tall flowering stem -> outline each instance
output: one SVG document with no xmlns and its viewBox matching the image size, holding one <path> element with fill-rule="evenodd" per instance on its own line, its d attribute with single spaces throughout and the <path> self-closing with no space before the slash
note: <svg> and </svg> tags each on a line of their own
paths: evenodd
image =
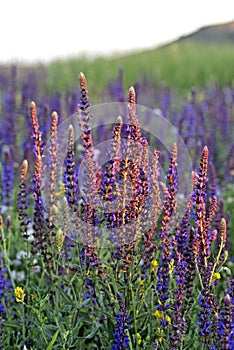
<svg viewBox="0 0 234 350">
<path fill-rule="evenodd" d="M 4 154 L 2 176 L 2 190 L 3 204 L 8 207 L 12 205 L 12 195 L 14 180 L 14 175 L 13 154 L 12 149 L 10 146 L 6 146 L 6 147 L 3 153 Z"/>
<path fill-rule="evenodd" d="M 58 158 L 57 157 L 59 145 L 58 146 L 57 136 L 58 116 L 57 112 L 54 111 L 51 116 L 50 136 L 49 159 L 49 170 L 50 172 L 49 177 L 50 181 L 49 188 L 49 210 L 48 208 L 49 214 L 46 220 L 46 224 L 48 229 L 48 241 L 50 244 L 54 244 L 54 239 L 56 235 L 56 231 L 55 222 L 57 217 L 58 209 L 56 205 L 56 188 L 58 176 L 57 171 Z"/>
<path fill-rule="evenodd" d="M 97 255 L 95 247 L 96 240 L 95 233 L 95 226 L 99 224 L 99 219 L 97 215 L 97 210 L 99 206 L 97 192 L 98 194 L 98 175 L 99 171 L 98 166 L 94 158 L 94 150 L 92 138 L 91 124 L 90 105 L 86 80 L 85 75 L 81 72 L 79 76 L 81 98 L 78 107 L 78 121 L 83 135 L 81 135 L 84 152 L 85 173 L 86 179 L 84 192 L 86 192 L 81 204 L 81 217 L 86 223 L 84 235 L 85 240 L 83 248 L 86 256 L 91 268 L 98 268 L 99 272 L 101 269 L 100 259 Z"/>
<path fill-rule="evenodd" d="M 214 264 L 211 272 L 209 283 L 209 285 L 211 285 L 213 276 L 217 267 L 218 266 L 220 265 L 223 259 L 222 253 L 223 253 L 225 246 L 227 238 L 227 229 L 226 220 L 223 218 L 222 218 L 220 226 L 220 243 L 218 253 Z"/>
<path fill-rule="evenodd" d="M 44 252 L 44 246 L 46 242 L 44 240 L 45 236 L 44 227 L 44 207 L 41 190 L 41 185 L 42 163 L 42 159 L 41 155 L 39 155 L 36 160 L 35 165 L 33 181 L 34 183 L 34 224 L 33 226 L 34 230 L 35 244 L 41 253 Z"/>
<path fill-rule="evenodd" d="M 121 213 L 122 207 L 121 190 L 120 185 L 118 181 L 121 170 L 122 158 L 122 139 L 121 135 L 123 128 L 123 120 L 121 116 L 118 116 L 113 128 L 112 137 L 113 138 L 110 153 L 110 157 L 111 161 L 109 162 L 110 166 L 110 175 L 104 174 L 104 181 L 107 181 L 110 190 L 109 195 L 111 202 L 114 202 L 115 210 L 108 210 L 112 203 L 107 203 L 107 211 L 105 207 L 105 218 L 107 219 L 107 224 L 112 230 L 110 240 L 115 243 L 115 251 L 111 253 L 115 260 L 115 265 L 114 269 L 116 270 L 118 263 L 122 258 L 124 253 L 124 249 L 119 240 L 122 240 L 123 233 L 122 230 L 122 217 Z M 107 216 L 106 212 L 110 212 Z"/>
<path fill-rule="evenodd" d="M 50 150 L 49 148 L 50 154 L 50 206 L 54 205 L 55 203 L 56 182 L 57 172 L 57 165 L 58 161 L 57 156 L 58 149 L 57 134 L 58 116 L 57 112 L 54 111 L 52 114 L 52 118 L 50 132 Z"/>
<path fill-rule="evenodd" d="M 139 140 L 140 134 L 140 130 L 138 126 L 137 127 L 138 122 L 137 121 L 136 110 L 135 91 L 133 87 L 129 88 L 128 103 L 127 110 L 128 108 L 128 118 L 126 126 L 127 140 L 124 149 L 124 153 L 125 157 L 121 160 L 121 170 L 122 186 L 121 193 L 122 203 L 121 220 L 123 228 L 123 235 L 125 235 L 125 229 L 126 229 L 125 225 L 128 221 L 128 216 L 130 212 L 128 209 L 129 198 L 130 196 L 129 194 L 128 181 L 132 174 L 135 178 L 131 182 L 134 187 L 134 180 L 135 180 L 138 175 L 139 167 L 137 167 L 137 162 L 135 158 L 133 159 L 134 154 L 134 150 L 136 147 Z"/>
<path fill-rule="evenodd" d="M 232 349 L 232 346 L 234 342 L 234 338 L 233 319 L 233 301 L 231 295 L 227 293 L 224 298 L 224 303 L 223 320 L 222 318 L 223 324 L 223 333 L 221 347 L 222 345 L 222 350 L 227 350 Z"/>
<path fill-rule="evenodd" d="M 85 186 L 85 197 L 82 204 L 82 216 L 84 216 L 84 220 L 88 223 L 92 225 L 96 225 L 97 215 L 96 217 L 97 201 L 97 177 L 98 167 L 96 162 L 94 159 L 94 150 L 92 138 L 91 124 L 90 105 L 88 94 L 86 79 L 84 74 L 80 73 L 79 77 L 81 98 L 80 102 L 78 106 L 78 121 L 82 131 L 82 135 L 81 136 L 84 150 L 85 168 L 86 181 Z M 87 235 L 87 240 L 91 242 L 93 241 L 92 233 L 92 229 L 91 227 Z"/>
<path fill-rule="evenodd" d="M 182 342 L 187 327 L 187 323 L 185 319 L 183 310 L 184 308 L 184 302 L 186 294 L 186 281 L 187 263 L 182 254 L 177 250 L 177 246 L 176 241 L 173 236 L 172 240 L 173 245 L 174 269 L 174 274 L 176 281 L 176 289 L 174 293 L 174 302 L 172 308 L 173 315 L 172 322 L 171 334 L 170 339 L 170 349 L 175 350 L 179 347 Z"/>
<path fill-rule="evenodd" d="M 211 231 L 211 225 L 212 219 L 217 209 L 217 200 L 215 196 L 210 199 L 207 207 L 207 192 L 206 188 L 207 178 L 208 158 L 209 152 L 207 147 L 205 146 L 202 153 L 199 170 L 194 183 L 194 193 L 193 197 L 195 224 L 195 238 L 193 248 L 196 266 L 198 271 L 201 285 L 201 291 L 199 299 L 200 312 L 199 313 L 198 325 L 200 329 L 200 334 L 203 340 L 203 345 L 209 347 L 211 344 L 211 340 L 212 330 L 215 324 L 214 308 L 214 298 L 211 292 L 211 287 L 217 265 L 218 267 L 221 252 L 225 244 L 226 228 L 225 220 L 221 221 L 222 241 L 219 253 L 214 263 L 210 261 L 210 254 L 211 246 L 216 238 L 216 231 Z"/>
<path fill-rule="evenodd" d="M 190 223 L 190 219 L 192 203 L 192 198 L 190 198 L 187 203 L 186 210 L 184 215 L 178 227 L 177 226 L 176 236 L 177 248 L 180 253 L 184 255 L 186 255 L 186 249 L 188 246 L 190 234 L 191 225 Z"/>
<path fill-rule="evenodd" d="M 18 198 L 18 217 L 20 224 L 20 230 L 22 234 L 22 236 L 26 239 L 29 237 L 27 231 L 27 227 L 30 221 L 29 215 L 28 215 L 27 211 L 28 207 L 27 196 L 27 186 L 26 179 L 28 168 L 28 164 L 27 160 L 24 160 L 22 165 L 21 172 L 19 189 Z"/>
<path fill-rule="evenodd" d="M 85 75 L 81 72 L 79 76 L 80 86 L 80 102 L 78 105 L 78 120 L 80 127 L 82 131 L 82 135 L 81 135 L 83 147 L 86 155 L 87 153 L 91 153 L 92 157 L 94 155 L 94 151 L 92 138 L 91 125 L 90 105 L 88 94 L 87 84 L 86 80 Z"/>
<path fill-rule="evenodd" d="M 130 87 L 128 97 L 128 115 L 129 129 L 130 138 L 135 142 L 139 142 L 141 138 L 141 130 L 139 122 L 137 117 L 136 110 L 136 96 L 134 87 Z"/>
<path fill-rule="evenodd" d="M 171 250 L 169 237 L 168 233 L 169 227 L 169 223 L 176 206 L 177 180 L 177 146 L 174 142 L 171 152 L 170 163 L 169 169 L 167 173 L 167 178 L 168 182 L 167 189 L 168 194 L 166 197 L 163 208 L 163 213 L 159 235 L 161 242 L 161 249 L 162 253 L 161 258 L 161 263 L 158 270 L 158 277 L 157 288 L 159 301 L 157 307 L 160 312 L 166 313 L 170 306 L 168 303 L 169 295 L 169 274 L 171 255 Z M 164 314 L 164 318 L 161 322 L 163 326 L 169 325 Z"/>
<path fill-rule="evenodd" d="M 107 228 L 115 228 L 117 234 L 113 234 L 113 229 L 112 232 L 112 237 L 108 238 L 113 241 L 118 241 L 119 234 L 121 234 L 121 229 L 119 229 L 121 225 L 121 219 L 120 215 L 121 209 L 121 195 L 119 183 L 118 181 L 121 168 L 121 157 L 122 153 L 121 146 L 121 133 L 123 125 L 123 121 L 121 116 L 118 116 L 113 128 L 112 135 L 113 138 L 110 151 L 108 152 L 110 157 L 109 161 L 105 165 L 105 169 L 99 172 L 100 184 L 97 182 L 98 192 L 103 201 L 104 216 Z"/>
<path fill-rule="evenodd" d="M 167 185 L 168 189 L 170 206 L 168 214 L 170 216 L 172 215 L 176 208 L 176 195 L 178 191 L 178 183 L 177 164 L 177 154 L 178 152 L 176 143 L 174 143 L 171 150 L 170 163 L 169 169 L 167 173 L 167 179 L 168 183 Z"/>
<path fill-rule="evenodd" d="M 200 165 L 199 171 L 197 175 L 197 179 L 195 187 L 194 195 L 195 215 L 195 224 L 196 236 L 195 249 L 194 251 L 197 262 L 198 260 L 198 264 L 201 268 L 207 268 L 208 260 L 208 254 L 209 248 L 207 236 L 206 213 L 206 209 L 205 205 L 206 199 L 206 189 L 207 175 L 208 159 L 209 151 L 206 145 L 203 150 Z"/>
<path fill-rule="evenodd" d="M 158 180 L 158 174 L 159 172 L 158 167 L 158 163 L 160 152 L 155 150 L 153 155 L 152 170 L 151 179 L 152 181 L 149 193 L 150 203 L 151 207 L 150 220 L 150 228 L 146 232 L 143 237 L 143 243 L 144 249 L 142 258 L 143 258 L 144 263 L 142 267 L 142 273 L 144 277 L 146 277 L 146 273 L 150 265 L 156 250 L 155 232 L 160 211 L 161 206 L 160 191 Z"/>
<path fill-rule="evenodd" d="M 34 169 L 33 180 L 32 180 L 34 185 L 33 189 L 34 201 L 34 211 L 33 222 L 34 236 L 35 240 L 33 243 L 35 249 L 32 251 L 35 253 L 40 252 L 43 260 L 49 271 L 51 270 L 51 254 L 48 249 L 50 245 L 50 239 L 46 229 L 44 214 L 45 210 L 43 201 L 41 188 L 42 176 L 42 169 L 43 165 L 42 160 L 43 145 L 42 140 L 42 134 L 40 130 L 37 116 L 36 105 L 32 101 L 30 110 L 32 126 L 33 130 L 32 137 L 34 141 L 34 145 L 35 165 Z"/>
<path fill-rule="evenodd" d="M 152 173 L 151 178 L 152 176 L 152 182 L 150 194 L 151 204 L 152 205 L 150 221 L 151 226 L 155 226 L 155 224 L 157 221 L 160 213 L 161 205 L 160 191 L 158 179 L 159 173 L 159 162 L 160 152 L 156 150 L 154 150 L 153 156 L 152 169 Z"/>
<path fill-rule="evenodd" d="M 194 244 L 196 235 L 195 230 L 191 225 L 191 221 L 190 220 L 192 215 L 193 193 L 189 199 L 187 205 L 185 214 L 181 222 L 180 226 L 177 230 L 176 238 L 178 250 L 184 257 L 187 264 L 186 274 L 185 278 L 187 279 L 185 284 L 186 288 L 186 296 L 188 308 L 193 302 L 193 298 L 194 282 L 196 275 L 196 259 L 194 253 Z M 193 187 L 195 190 L 196 183 L 196 179 L 195 172 L 192 172 Z"/>
<path fill-rule="evenodd" d="M 186 285 L 185 283 L 186 289 L 186 297 L 188 308 L 192 305 L 194 301 L 193 298 L 194 285 L 194 281 L 196 277 L 196 263 L 195 258 L 193 253 L 193 249 L 195 237 L 195 231 L 191 228 L 189 228 L 188 233 L 188 243 L 184 252 L 184 256 L 187 263 L 186 277 Z"/>
<path fill-rule="evenodd" d="M 37 115 L 36 105 L 35 102 L 31 102 L 30 110 L 31 120 L 33 131 L 32 136 L 34 143 L 34 151 L 35 157 L 42 155 L 43 148 L 42 135 L 42 134 L 40 130 Z"/>
<path fill-rule="evenodd" d="M 162 242 L 166 239 L 167 239 L 167 231 L 169 227 L 168 226 L 172 215 L 176 207 L 176 194 L 178 190 L 177 186 L 178 186 L 177 164 L 177 147 L 176 143 L 174 143 L 171 152 L 169 170 L 168 168 L 166 179 L 167 177 L 167 194 L 164 203 L 163 210 L 163 214 L 161 222 L 161 226 L 159 234 L 159 236 Z"/>
<path fill-rule="evenodd" d="M 77 209 L 77 178 L 75 170 L 74 151 L 74 130 L 72 125 L 69 125 L 69 128 L 68 133 L 69 131 L 68 139 L 67 152 L 65 162 L 64 183 L 64 188 L 67 200 L 70 207 L 71 207 L 74 213 Z"/>
<path fill-rule="evenodd" d="M 107 225 L 111 227 L 115 227 L 119 234 L 121 233 L 120 227 L 121 225 L 120 215 L 119 214 L 121 210 L 121 196 L 120 187 L 118 181 L 121 165 L 121 157 L 122 153 L 121 146 L 121 133 L 123 125 L 123 121 L 121 116 L 118 116 L 112 131 L 113 139 L 110 152 L 110 160 L 106 165 L 102 180 L 99 187 L 99 192 L 101 196 L 104 200 L 105 205 L 104 212 L 105 217 L 108 221 Z M 115 206 L 115 210 L 111 207 L 114 205 Z M 118 233 L 116 238 L 112 237 L 114 240 L 118 237 Z M 105 214 L 109 212 L 108 216 Z M 113 215 L 110 214 L 113 213 Z"/>
<path fill-rule="evenodd" d="M 3 348 L 2 346 L 3 330 L 4 316 L 6 313 L 6 311 L 2 301 L 3 301 L 5 293 L 5 289 L 6 289 L 4 277 L 3 270 L 3 266 L 2 259 L 0 259 L 0 350 L 4 349 Z M 2 225 L 1 222 L 0 225 Z"/>
<path fill-rule="evenodd" d="M 122 208 L 116 214 L 116 219 L 117 227 L 121 227 L 120 238 L 121 236 L 120 244 L 117 244 L 116 249 L 116 255 L 119 259 L 121 258 L 124 264 L 124 271 L 126 272 L 134 257 L 134 248 L 137 237 L 139 237 L 141 232 L 141 226 L 140 217 L 142 217 L 146 198 L 148 194 L 147 171 L 148 173 L 148 158 L 149 146 L 147 140 L 141 136 L 141 131 L 136 112 L 136 104 L 135 91 L 132 86 L 129 90 L 127 112 L 128 119 L 125 126 L 126 138 L 125 142 L 123 142 L 123 148 L 122 153 L 124 156 L 118 166 L 118 171 L 116 174 L 121 181 L 121 186 L 119 186 L 119 197 L 118 208 Z M 131 223 L 127 228 L 126 225 L 130 223 Z M 132 186 L 128 186 L 130 182 Z"/>
<path fill-rule="evenodd" d="M 211 325 L 212 325 L 211 321 L 212 315 L 212 308 L 210 288 L 206 287 L 201 290 L 201 293 L 199 299 L 199 303 L 200 309 L 198 323 L 200 330 L 199 334 L 203 339 L 203 343 L 204 345 L 209 347 L 210 345 L 210 339 L 212 330 Z M 209 279 L 209 275 L 207 270 L 206 273 L 206 279 Z"/>
<path fill-rule="evenodd" d="M 117 293 L 117 297 L 119 305 L 119 313 L 117 313 L 116 318 L 116 324 L 115 329 L 113 335 L 114 338 L 111 350 L 123 350 L 130 349 L 129 345 L 130 341 L 127 331 L 130 329 L 128 316 L 123 297 L 121 293 Z"/>
</svg>

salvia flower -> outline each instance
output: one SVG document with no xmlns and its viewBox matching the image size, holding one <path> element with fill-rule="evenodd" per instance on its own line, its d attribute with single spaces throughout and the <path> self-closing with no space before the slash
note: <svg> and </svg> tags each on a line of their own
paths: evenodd
<svg viewBox="0 0 234 350">
<path fill-rule="evenodd" d="M 18 217 L 20 224 L 20 229 L 22 234 L 25 239 L 28 239 L 29 236 L 27 230 L 28 232 L 28 225 L 30 221 L 30 218 L 27 212 L 28 208 L 27 193 L 27 188 L 26 179 L 28 168 L 28 164 L 27 160 L 24 160 L 22 165 L 21 172 L 19 189 L 18 198 Z"/>
<path fill-rule="evenodd" d="M 152 182 L 149 191 L 150 207 L 151 205 L 150 216 L 150 229 L 146 231 L 143 237 L 143 246 L 144 244 L 143 259 L 144 263 L 142 267 L 142 273 L 146 279 L 146 272 L 150 266 L 150 262 L 157 261 L 153 258 L 156 248 L 155 235 L 155 231 L 159 214 L 160 212 L 161 205 L 160 192 L 158 180 L 158 175 L 159 171 L 158 166 L 158 161 L 160 152 L 155 150 L 153 155 L 152 170 L 152 176 L 151 174 Z"/>
<path fill-rule="evenodd" d="M 67 200 L 69 205 L 73 211 L 74 211 L 78 210 L 76 208 L 78 200 L 77 195 L 77 178 L 75 169 L 74 154 L 74 130 L 72 125 L 70 125 L 69 128 L 69 136 L 68 140 L 67 153 L 66 157 L 65 162 L 64 183 L 64 187 Z"/>
<path fill-rule="evenodd" d="M 136 113 L 136 98 L 135 91 L 134 87 L 130 87 L 129 91 L 128 100 L 128 115 L 129 131 L 129 135 L 132 141 L 133 140 L 135 142 L 139 142 L 141 138 L 141 131 L 140 126 Z"/>
<path fill-rule="evenodd" d="M 31 118 L 32 126 L 33 130 L 32 137 L 34 141 L 34 148 L 35 162 L 33 178 L 32 180 L 33 184 L 34 208 L 33 223 L 34 235 L 35 241 L 33 242 L 34 248 L 34 253 L 40 253 L 48 271 L 52 270 L 51 269 L 51 252 L 49 251 L 50 243 L 51 243 L 49 234 L 48 234 L 45 223 L 45 210 L 44 203 L 42 195 L 42 188 L 43 154 L 43 146 L 41 137 L 42 135 L 39 126 L 37 115 L 36 106 L 32 101 L 30 110 L 31 114 Z"/>
<path fill-rule="evenodd" d="M 187 263 L 183 255 L 178 252 L 175 240 L 173 236 L 173 245 L 174 267 L 174 275 L 176 282 L 176 289 L 174 293 L 174 302 L 172 307 L 173 319 L 171 331 L 170 342 L 170 348 L 171 350 L 179 348 L 178 347 L 181 343 L 182 339 L 184 335 L 183 333 L 186 329 L 187 325 L 183 311 L 184 307 L 184 303 L 186 292 L 186 286 L 185 288 L 186 281 Z"/>
<path fill-rule="evenodd" d="M 37 115 L 37 111 L 35 102 L 31 102 L 30 110 L 31 120 L 33 131 L 32 136 L 34 143 L 34 153 L 36 157 L 42 154 L 43 149 L 42 134 L 40 130 Z"/>
<path fill-rule="evenodd" d="M 162 256 L 160 260 L 161 260 L 158 270 L 157 276 L 158 276 L 157 286 L 156 286 L 158 293 L 158 297 L 160 301 L 157 305 L 158 310 L 163 312 L 164 313 L 168 310 L 170 306 L 168 302 L 169 298 L 169 282 L 170 274 L 169 276 L 170 262 L 168 252 L 168 247 L 164 245 L 164 249 L 165 251 Z"/>
<path fill-rule="evenodd" d="M 3 349 L 2 344 L 2 332 L 4 321 L 4 316 L 6 313 L 5 307 L 3 303 L 4 298 L 5 294 L 6 287 L 5 282 L 2 265 L 2 259 L 0 259 L 0 349 Z"/>
<path fill-rule="evenodd" d="M 130 349 L 129 344 L 130 341 L 127 332 L 130 328 L 129 324 L 129 320 L 123 297 L 120 292 L 119 294 L 118 292 L 117 297 L 119 305 L 119 312 L 116 316 L 116 324 L 115 329 L 113 335 L 114 338 L 111 350 L 123 350 Z"/>
<path fill-rule="evenodd" d="M 210 294 L 208 291 L 202 290 L 199 300 L 199 304 L 201 308 L 198 325 L 201 330 L 200 331 L 200 335 L 206 339 L 204 341 L 206 346 L 207 345 L 209 344 L 209 340 L 208 342 L 207 338 L 211 333 L 211 322 L 210 317 L 211 311 L 210 298 Z"/>
<path fill-rule="evenodd" d="M 55 202 L 55 198 L 57 178 L 57 165 L 58 161 L 57 156 L 58 151 L 57 132 L 58 116 L 57 112 L 54 111 L 52 114 L 52 118 L 50 132 L 50 183 L 50 206 L 51 206 L 56 203 Z"/>
<path fill-rule="evenodd" d="M 159 236 L 162 241 L 167 238 L 167 233 L 168 227 L 171 217 L 175 210 L 176 206 L 176 194 L 178 190 L 177 186 L 178 186 L 177 162 L 177 147 L 176 143 L 174 143 L 171 151 L 170 160 L 170 165 L 167 174 L 167 191 L 164 202 L 163 211 L 163 216 L 161 222 L 161 226 Z"/>
<path fill-rule="evenodd" d="M 167 186 L 168 194 L 165 199 L 163 209 L 163 213 L 159 235 L 161 242 L 161 248 L 162 254 L 160 258 L 161 262 L 158 269 L 158 277 L 157 286 L 158 296 L 161 302 L 160 304 L 157 304 L 157 309 L 165 313 L 167 309 L 168 310 L 170 306 L 168 302 L 169 298 L 169 290 L 170 268 L 170 262 L 172 258 L 171 253 L 171 245 L 168 234 L 168 227 L 171 217 L 174 212 L 176 208 L 176 204 L 177 182 L 177 146 L 174 142 L 171 152 L 170 163 L 169 169 L 167 173 L 167 178 L 168 182 Z M 167 323 L 165 319 L 161 324 L 166 327 L 168 323 Z"/>
<path fill-rule="evenodd" d="M 232 349 L 232 346 L 234 342 L 234 333 L 233 322 L 234 324 L 233 317 L 233 302 L 231 296 L 227 293 L 224 298 L 224 309 L 222 315 L 222 327 L 223 329 L 222 334 L 222 338 L 221 342 L 223 350 L 227 350 Z"/>
<path fill-rule="evenodd" d="M 208 159 L 209 151 L 206 145 L 203 150 L 201 158 L 199 171 L 197 175 L 197 178 L 195 186 L 194 196 L 193 201 L 194 199 L 195 213 L 195 219 L 196 241 L 194 253 L 197 260 L 200 265 L 206 267 L 207 263 L 209 247 L 209 243 L 207 237 L 206 214 L 206 187 L 207 177 Z"/>
<path fill-rule="evenodd" d="M 4 159 L 3 157 L 2 165 L 3 169 L 2 170 L 2 192 L 3 204 L 7 207 L 12 205 L 12 195 L 14 180 L 14 174 L 13 155 L 12 150 L 10 146 L 6 146 L 3 153 Z"/>
<path fill-rule="evenodd" d="M 85 300 L 90 299 L 90 300 L 93 304 L 97 304 L 97 300 L 95 287 L 95 283 L 89 278 L 87 278 L 85 284 L 86 291 L 84 297 L 84 303 L 85 301 Z"/>
<path fill-rule="evenodd" d="M 98 182 L 98 176 L 99 168 L 94 158 L 94 150 L 92 137 L 91 122 L 92 117 L 90 114 L 90 104 L 88 94 L 86 79 L 84 74 L 80 73 L 79 77 L 80 85 L 80 94 L 81 92 L 80 102 L 78 105 L 78 120 L 82 133 L 81 137 L 84 151 L 84 173 L 86 180 L 84 186 L 84 196 L 81 203 L 81 216 L 84 222 L 85 222 L 89 225 L 86 225 L 85 240 L 89 245 L 93 245 L 95 243 L 94 240 L 96 233 L 96 229 L 93 229 L 100 223 L 100 219 L 97 214 L 97 210 L 100 209 L 100 205 L 97 194 L 98 192 L 97 184 Z"/>
</svg>

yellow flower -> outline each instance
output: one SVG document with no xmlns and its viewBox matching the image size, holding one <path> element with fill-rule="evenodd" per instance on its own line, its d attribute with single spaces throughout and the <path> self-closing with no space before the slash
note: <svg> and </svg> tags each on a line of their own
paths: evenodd
<svg viewBox="0 0 234 350">
<path fill-rule="evenodd" d="M 163 329 L 160 329 L 158 326 L 157 331 L 159 335 L 162 335 L 163 333 Z"/>
<path fill-rule="evenodd" d="M 162 319 L 163 318 L 163 314 L 159 311 L 157 309 L 153 315 L 158 318 Z"/>
<path fill-rule="evenodd" d="M 171 324 L 171 320 L 170 316 L 166 316 L 166 321 L 167 319 L 168 324 Z"/>
<path fill-rule="evenodd" d="M 25 294 L 22 288 L 20 287 L 16 287 L 14 291 L 15 295 L 16 301 L 20 303 L 21 301 L 21 304 L 24 300 L 25 296 Z"/>
<path fill-rule="evenodd" d="M 214 273 L 212 276 L 212 282 L 213 282 L 220 279 L 221 277 L 220 273 Z"/>
<path fill-rule="evenodd" d="M 138 333 L 136 334 L 138 346 L 139 345 L 142 343 L 141 335 Z"/>
<path fill-rule="evenodd" d="M 170 259 L 172 260 L 169 262 L 169 272 L 170 278 L 172 276 L 174 269 L 174 259 Z"/>
<path fill-rule="evenodd" d="M 158 266 L 158 264 L 157 260 L 153 259 L 155 260 L 152 260 L 151 264 L 152 266 L 152 270 L 156 270 Z"/>
<path fill-rule="evenodd" d="M 108 270 L 106 271 L 111 270 L 111 266 L 105 264 L 105 269 Z"/>
<path fill-rule="evenodd" d="M 62 182 L 60 186 L 60 190 L 56 192 L 55 193 L 56 196 L 58 197 L 65 193 L 66 191 L 65 186 L 66 185 Z"/>
<path fill-rule="evenodd" d="M 163 339 L 161 336 L 159 339 L 160 344 L 161 342 L 162 344 Z"/>
<path fill-rule="evenodd" d="M 157 309 L 153 315 L 158 318 L 160 319 L 164 319 L 169 323 L 167 324 L 171 324 L 171 320 L 170 316 L 166 316 L 165 314 L 165 318 L 163 314 L 163 313 L 158 310 Z"/>
<path fill-rule="evenodd" d="M 158 304 L 162 306 L 162 303 L 160 299 L 158 299 Z"/>
</svg>

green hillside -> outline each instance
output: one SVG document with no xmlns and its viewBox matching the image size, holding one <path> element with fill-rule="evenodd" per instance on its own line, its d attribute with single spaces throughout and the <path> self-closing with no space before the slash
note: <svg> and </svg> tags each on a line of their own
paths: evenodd
<svg viewBox="0 0 234 350">
<path fill-rule="evenodd" d="M 95 83 L 95 89 L 92 89 L 98 97 L 99 93 L 110 80 L 116 77 L 119 67 L 124 68 L 124 86 L 127 88 L 146 76 L 151 83 L 164 83 L 182 92 L 184 92 L 194 86 L 199 87 L 212 81 L 216 81 L 219 84 L 231 85 L 234 81 L 234 46 L 227 44 L 209 44 L 189 41 L 187 42 L 178 42 L 162 48 L 134 53 L 125 56 L 108 58 L 97 58 L 91 61 L 84 58 L 76 58 L 65 61 L 55 61 L 48 66 L 48 70 L 49 78 L 47 87 L 50 91 L 59 87 L 62 90 L 66 90 L 77 84 L 76 77 L 80 71 L 85 71 L 90 84 Z"/>
<path fill-rule="evenodd" d="M 234 44 L 234 21 L 223 24 L 206 26 L 205 26 L 195 32 L 188 35 L 180 38 L 179 41 L 189 40 L 193 40 L 205 42 L 212 42 L 221 44 L 225 43 Z"/>
<path fill-rule="evenodd" d="M 77 85 L 76 76 L 81 71 L 85 72 L 90 83 L 94 83 L 96 87 L 92 87 L 92 91 L 98 100 L 100 97 L 100 92 L 109 81 L 117 76 L 120 67 L 124 68 L 124 85 L 126 89 L 144 77 L 154 84 L 162 83 L 175 88 L 182 93 L 195 86 L 200 87 L 212 81 L 225 85 L 233 84 L 234 78 L 234 47 L 233 43 L 234 23 L 230 24 L 213 26 L 202 29 L 181 40 L 176 41 L 168 45 L 153 49 L 135 52 L 131 54 L 108 58 L 100 57 L 90 60 L 84 57 L 79 57 L 66 60 L 58 60 L 53 62 L 48 65 L 48 70 L 49 78 L 47 84 L 48 90 L 53 90 L 59 87 L 62 91 Z"/>
</svg>

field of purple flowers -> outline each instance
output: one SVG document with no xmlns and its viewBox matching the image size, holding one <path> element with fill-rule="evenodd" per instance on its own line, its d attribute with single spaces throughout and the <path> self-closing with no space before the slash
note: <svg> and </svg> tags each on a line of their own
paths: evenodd
<svg viewBox="0 0 234 350">
<path fill-rule="evenodd" d="M 89 82 L 90 100 L 84 73 L 79 74 L 79 88 L 63 93 L 56 91 L 50 93 L 43 91 L 43 70 L 38 80 L 36 74 L 28 69 L 20 73 L 14 68 L 0 72 L 0 154 L 1 166 L 0 229 L 1 233 L 0 278 L 0 349 L 78 349 L 82 350 L 107 349 L 213 349 L 234 349 L 234 281 L 233 276 L 234 204 L 234 87 L 211 84 L 182 97 L 174 90 L 162 85 L 154 86 L 145 79 L 138 82 L 126 92 L 123 85 L 123 70 L 119 71 L 117 79 L 110 82 L 102 93 L 102 107 L 91 108 L 93 82 Z M 191 162 L 191 173 L 181 174 L 179 169 L 185 157 L 177 140 L 169 139 L 166 146 L 154 137 L 154 130 L 146 133 L 146 125 L 154 113 L 163 123 L 176 129 Z M 124 109 L 126 115 L 108 115 L 106 102 L 117 103 L 118 111 Z M 95 126 L 95 111 L 103 111 L 103 123 Z M 147 117 L 144 125 L 140 116 L 142 109 Z M 99 147 L 104 143 L 104 151 Z M 108 147 L 104 142 L 109 139 Z"/>
</svg>

